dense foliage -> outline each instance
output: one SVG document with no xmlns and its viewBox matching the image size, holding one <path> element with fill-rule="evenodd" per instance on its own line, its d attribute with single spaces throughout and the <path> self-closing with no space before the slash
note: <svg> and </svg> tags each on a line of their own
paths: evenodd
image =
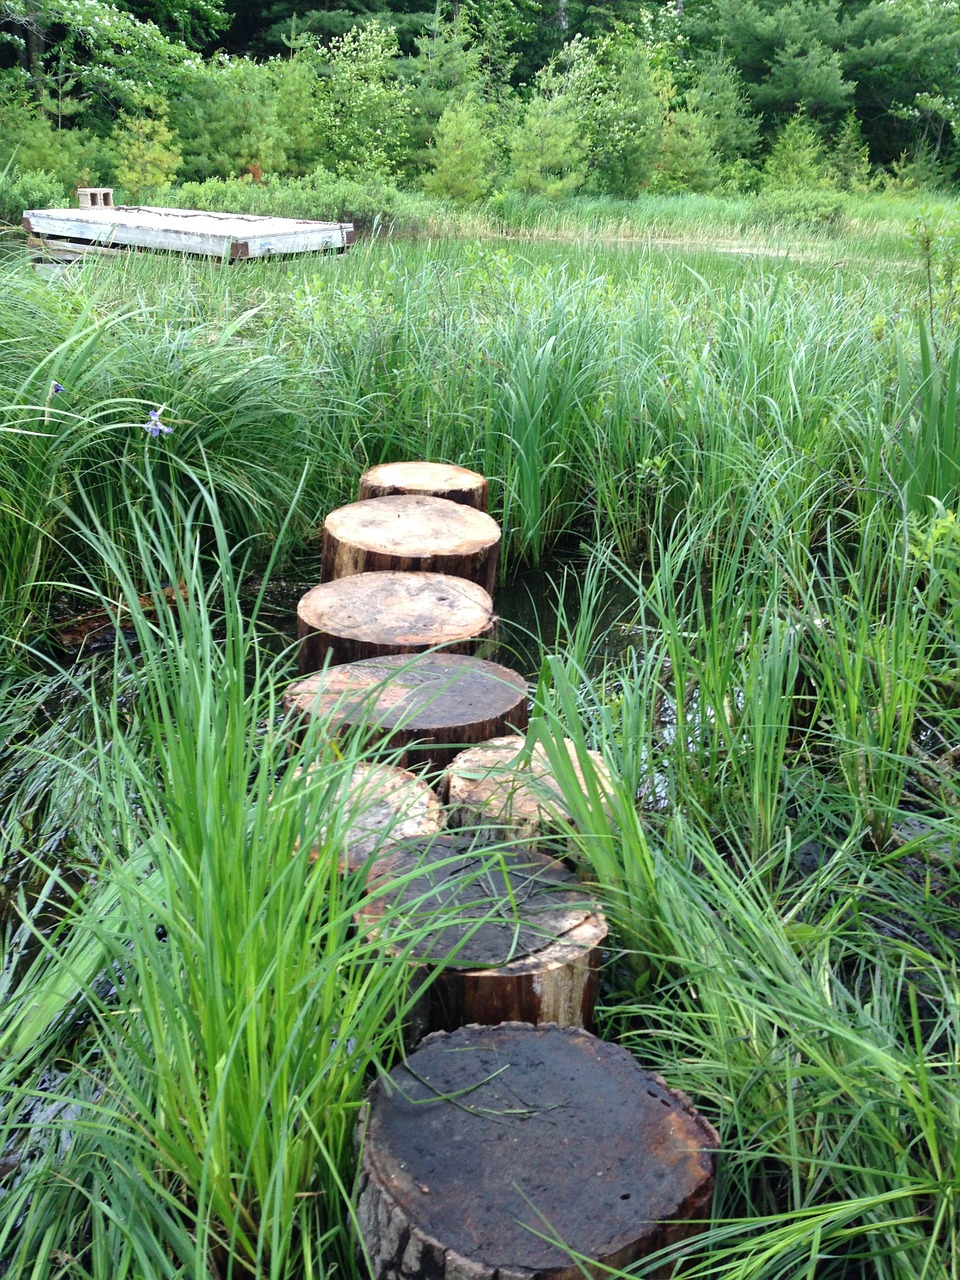
<svg viewBox="0 0 960 1280">
<path fill-rule="evenodd" d="M 128 199 L 153 198 L 172 182 L 237 177 L 306 176 L 321 167 L 336 176 L 380 175 L 466 203 L 499 189 L 560 198 L 575 192 L 633 197 L 642 192 L 751 190 L 772 183 L 763 163 L 792 121 L 801 120 L 828 158 L 813 185 L 840 188 L 880 179 L 910 185 L 949 181 L 955 172 L 960 91 L 960 4 L 955 0 L 793 0 L 786 5 L 769 0 L 640 0 L 618 5 L 549 0 L 443 3 L 426 12 L 422 0 L 350 0 L 301 12 L 282 0 L 266 8 L 204 0 L 3 0 L 0 4 L 0 165 L 13 158 L 21 173 L 44 170 L 65 185 L 114 183 Z"/>
</svg>

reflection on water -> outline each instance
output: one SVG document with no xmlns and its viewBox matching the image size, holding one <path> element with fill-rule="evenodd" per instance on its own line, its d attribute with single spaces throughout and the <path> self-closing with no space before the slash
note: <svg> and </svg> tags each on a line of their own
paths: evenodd
<svg viewBox="0 0 960 1280">
<path fill-rule="evenodd" d="M 596 674 L 606 662 L 620 658 L 632 642 L 630 629 L 616 625 L 623 617 L 635 615 L 640 607 L 636 589 L 610 573 L 604 579 L 594 606 L 585 609 L 584 592 L 592 592 L 588 582 L 591 572 L 590 558 L 582 553 L 563 557 L 559 556 L 535 570 L 525 570 L 498 589 L 495 604 L 501 619 L 501 661 L 518 669 L 529 678 L 534 678 L 539 670 L 541 653 L 564 651 L 572 638 L 579 648 L 581 641 L 588 656 L 585 666 L 590 674 Z"/>
</svg>

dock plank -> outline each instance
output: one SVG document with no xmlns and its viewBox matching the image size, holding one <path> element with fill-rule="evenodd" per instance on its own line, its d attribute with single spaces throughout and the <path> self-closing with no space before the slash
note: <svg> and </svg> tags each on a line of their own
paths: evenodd
<svg viewBox="0 0 960 1280">
<path fill-rule="evenodd" d="M 22 223 L 29 235 L 51 246 L 66 242 L 82 251 L 133 248 L 173 251 L 232 260 L 347 248 L 354 240 L 354 229 L 351 223 L 329 223 L 305 220 L 137 206 L 118 206 L 77 209 L 25 210 Z"/>
</svg>

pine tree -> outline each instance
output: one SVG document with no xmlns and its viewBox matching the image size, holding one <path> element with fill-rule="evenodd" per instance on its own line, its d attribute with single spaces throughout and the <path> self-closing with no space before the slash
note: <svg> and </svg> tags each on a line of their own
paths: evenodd
<svg viewBox="0 0 960 1280">
<path fill-rule="evenodd" d="M 462 203 L 477 202 L 489 193 L 493 180 L 496 146 L 477 102 L 469 98 L 446 108 L 440 119 L 429 155 L 432 168 L 422 179 L 423 187 L 428 193 L 447 197 Z"/>
<path fill-rule="evenodd" d="M 550 99 L 537 94 L 529 103 L 522 120 L 513 132 L 510 143 L 511 172 L 509 180 L 510 187 L 525 194 L 539 194 L 551 199 L 561 199 L 573 194 L 582 184 L 586 176 L 584 151 L 577 121 L 571 109 L 571 105 L 561 94 Z"/>
<path fill-rule="evenodd" d="M 166 106 L 154 105 L 154 115 L 121 112 L 111 136 L 113 144 L 117 185 L 122 187 L 128 200 L 137 203 L 146 193 L 161 191 L 171 183 L 179 168 L 181 157 L 175 142 L 175 137 L 167 122 Z"/>
</svg>

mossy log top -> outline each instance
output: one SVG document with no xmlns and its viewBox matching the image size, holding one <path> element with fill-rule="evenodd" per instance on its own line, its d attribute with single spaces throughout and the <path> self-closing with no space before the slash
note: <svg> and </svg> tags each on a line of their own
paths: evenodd
<svg viewBox="0 0 960 1280">
<path fill-rule="evenodd" d="M 367 932 L 378 932 L 387 948 L 401 947 L 426 973 L 433 967 L 441 967 L 434 981 L 427 986 L 411 1021 L 414 1038 L 436 1029 L 453 1029 L 466 1023 L 495 1023 L 514 1020 L 584 1026 L 592 1022 L 602 945 L 608 924 L 588 891 L 560 862 L 532 850 L 476 845 L 467 837 L 443 834 L 427 841 L 410 841 L 389 850 L 372 865 L 370 876 L 371 897 L 363 904 L 357 921 Z"/>
<path fill-rule="evenodd" d="M 493 596 L 501 529 L 487 513 L 445 499 L 427 496 L 397 495 L 353 503 L 329 513 L 324 523 L 322 551 L 322 581 L 327 582 L 359 573 L 384 570 L 438 572 L 476 582 Z"/>
<path fill-rule="evenodd" d="M 506 732 L 509 728 L 524 729 L 528 721 L 527 684 L 519 674 L 496 663 L 461 655 L 430 652 L 411 656 L 393 655 L 329 668 L 291 684 L 284 698 L 284 707 L 293 720 L 293 737 L 302 737 L 305 717 L 329 717 L 332 731 L 361 725 L 387 749 L 403 752 L 399 763 L 408 768 L 424 766 L 442 770 L 463 747 Z"/>
<path fill-rule="evenodd" d="M 512 1023 L 433 1034 L 385 1080 L 371 1086 L 363 1128 L 357 1217 L 375 1280 L 582 1280 L 583 1270 L 553 1238 L 588 1260 L 619 1269 L 692 1232 L 709 1211 L 714 1185 L 717 1133 L 684 1096 L 641 1067 L 627 1051 L 578 1029 Z"/>
<path fill-rule="evenodd" d="M 328 662 L 335 665 L 394 654 L 413 653 L 442 645 L 446 652 L 469 653 L 493 641 L 496 624 L 491 595 L 476 583 L 442 574 L 391 571 L 356 574 L 314 587 L 301 598 L 298 605 L 299 664 L 302 674 L 319 670 Z"/>
<path fill-rule="evenodd" d="M 420 461 L 410 461 L 381 464 L 371 468 L 361 476 L 359 487 L 359 499 L 364 500 L 402 494 L 436 496 L 486 512 L 488 504 L 488 483 L 483 475 L 458 465 Z"/>
<path fill-rule="evenodd" d="M 531 840 L 564 831 L 572 821 L 570 804 L 541 744 L 527 744 L 515 735 L 497 738 L 467 749 L 452 761 L 442 780 L 441 795 L 450 810 L 450 827 L 486 827 L 495 836 Z M 561 745 L 568 759 L 570 777 L 587 799 L 603 803 L 610 789 L 610 776 L 600 753 L 587 751 L 585 760 L 580 760 L 575 743 L 564 738 Z M 584 768 L 593 775 L 589 782 L 584 777 Z"/>
<path fill-rule="evenodd" d="M 355 872 L 367 864 L 374 855 L 383 853 L 395 842 L 435 836 L 444 826 L 445 812 L 435 792 L 421 779 L 405 770 L 384 764 L 358 762 L 332 790 L 325 804 L 319 827 L 311 842 L 310 860 L 320 857 L 320 849 L 332 841 L 339 852 L 341 869 Z M 306 784 L 322 781 L 322 764 L 296 771 Z"/>
</svg>

